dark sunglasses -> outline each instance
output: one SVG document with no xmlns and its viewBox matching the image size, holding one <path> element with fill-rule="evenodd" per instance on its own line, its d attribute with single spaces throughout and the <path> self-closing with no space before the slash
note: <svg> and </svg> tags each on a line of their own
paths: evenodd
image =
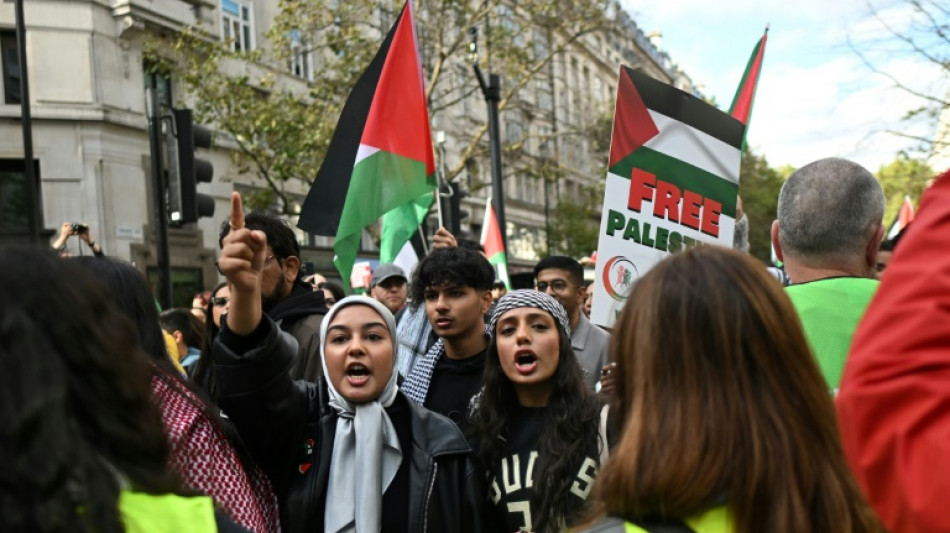
<svg viewBox="0 0 950 533">
<path fill-rule="evenodd" d="M 215 306 L 222 307 L 228 304 L 229 300 L 229 297 L 212 297 L 211 299 L 211 303 Z"/>
</svg>

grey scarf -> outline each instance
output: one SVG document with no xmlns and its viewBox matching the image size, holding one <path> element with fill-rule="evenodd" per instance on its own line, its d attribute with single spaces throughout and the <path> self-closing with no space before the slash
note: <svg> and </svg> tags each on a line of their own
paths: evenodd
<svg viewBox="0 0 950 533">
<path fill-rule="evenodd" d="M 393 341 L 393 372 L 385 388 L 376 400 L 356 405 L 341 396 L 328 377 L 327 384 L 331 399 L 329 404 L 338 416 L 330 466 L 330 477 L 325 506 L 324 530 L 328 533 L 348 532 L 365 533 L 379 533 L 381 526 L 382 496 L 395 476 L 402 459 L 402 455 L 396 431 L 384 408 L 392 404 L 398 392 L 396 362 L 398 352 L 394 319 L 388 309 L 374 299 L 363 296 L 350 296 L 336 303 L 325 317 L 321 325 L 320 350 L 324 374 L 328 376 L 324 350 L 328 329 L 338 311 L 350 305 L 365 305 L 371 307 L 384 319 Z"/>
</svg>

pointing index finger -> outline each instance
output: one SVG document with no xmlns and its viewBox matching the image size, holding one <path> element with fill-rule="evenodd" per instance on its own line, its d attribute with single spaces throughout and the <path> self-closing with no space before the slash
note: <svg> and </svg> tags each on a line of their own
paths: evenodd
<svg viewBox="0 0 950 533">
<path fill-rule="evenodd" d="M 239 229 L 244 228 L 245 222 L 242 201 L 240 194 L 236 191 L 231 193 L 231 212 L 229 222 L 232 229 Z"/>
</svg>

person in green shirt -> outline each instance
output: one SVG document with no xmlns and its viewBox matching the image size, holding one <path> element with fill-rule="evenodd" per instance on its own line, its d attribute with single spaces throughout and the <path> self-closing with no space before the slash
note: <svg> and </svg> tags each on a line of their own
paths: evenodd
<svg viewBox="0 0 950 533">
<path fill-rule="evenodd" d="M 790 176 L 781 189 L 778 201 L 777 220 L 773 222 L 771 236 L 776 255 L 783 262 L 791 284 L 786 290 L 796 309 L 809 343 L 829 389 L 837 391 L 853 334 L 877 287 L 876 272 L 877 256 L 884 230 L 882 225 L 884 198 L 881 186 L 869 171 L 856 163 L 841 158 L 827 158 L 805 165 Z"/>
<path fill-rule="evenodd" d="M 615 326 L 610 350 L 616 363 L 616 410 L 623 429 L 595 485 L 596 525 L 587 532 L 616 533 L 668 532 L 699 533 L 883 533 L 883 529 L 859 489 L 845 461 L 838 435 L 833 405 L 787 296 L 773 278 L 749 255 L 733 250 L 706 245 L 673 255 L 657 265 L 636 283 Z"/>
</svg>

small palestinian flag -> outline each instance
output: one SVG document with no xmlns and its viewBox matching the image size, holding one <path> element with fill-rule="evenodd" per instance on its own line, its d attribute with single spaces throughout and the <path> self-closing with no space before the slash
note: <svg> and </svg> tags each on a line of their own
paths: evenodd
<svg viewBox="0 0 950 533">
<path fill-rule="evenodd" d="M 489 196 L 486 201 L 486 206 L 480 242 L 484 249 L 486 256 L 496 271 L 496 279 L 504 282 L 508 290 L 511 290 L 507 269 L 507 262 L 506 253 L 499 224 Z"/>
<path fill-rule="evenodd" d="M 743 124 L 693 96 L 622 65 L 620 73 L 609 159 L 609 174 L 629 180 L 633 170 L 637 168 L 653 174 L 659 180 L 674 185 L 683 193 L 688 190 L 705 198 L 710 198 L 722 205 L 721 215 L 735 219 L 737 199 L 739 163 L 744 132 Z"/>
<path fill-rule="evenodd" d="M 334 236 L 335 263 L 346 288 L 358 251 L 362 229 L 392 210 L 418 200 L 436 187 L 434 156 L 422 74 L 410 2 L 407 2 L 369 67 L 355 85 L 344 107 L 326 156 L 302 208 L 298 226 L 312 234 Z"/>
<path fill-rule="evenodd" d="M 894 239 L 913 221 L 915 214 L 913 204 L 909 196 L 905 196 L 904 200 L 902 203 L 898 213 L 888 231 L 886 238 L 889 239 Z"/>
<path fill-rule="evenodd" d="M 729 110 L 730 114 L 748 127 L 750 121 L 757 85 L 761 73 L 769 27 L 766 27 L 765 33 L 754 48 Z"/>
</svg>

